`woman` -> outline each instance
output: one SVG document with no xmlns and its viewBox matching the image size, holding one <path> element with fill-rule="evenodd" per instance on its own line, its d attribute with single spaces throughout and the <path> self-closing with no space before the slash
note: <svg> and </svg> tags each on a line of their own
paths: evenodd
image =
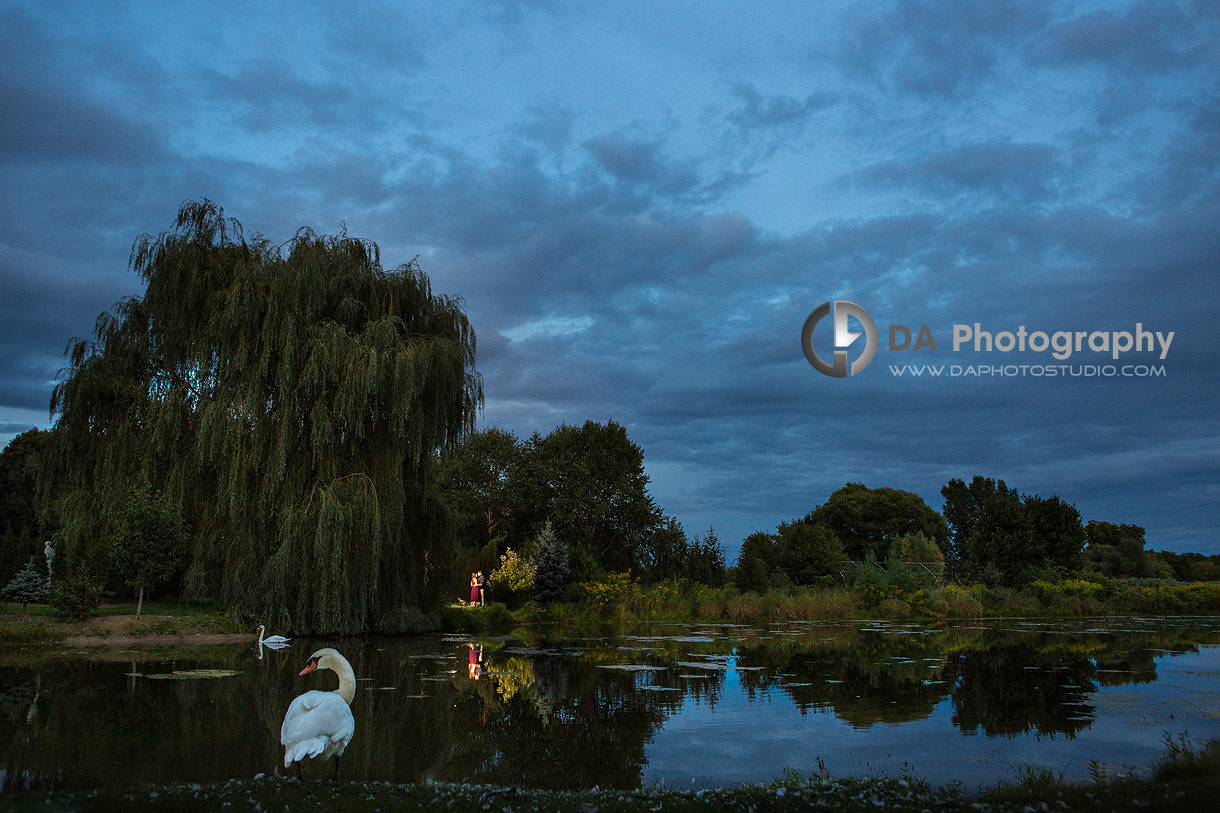
<svg viewBox="0 0 1220 813">
<path fill-rule="evenodd" d="M 477 573 L 473 572 L 472 573 L 470 584 L 471 589 L 470 600 L 471 605 L 477 604 L 479 599 L 479 587 L 477 577 Z"/>
</svg>

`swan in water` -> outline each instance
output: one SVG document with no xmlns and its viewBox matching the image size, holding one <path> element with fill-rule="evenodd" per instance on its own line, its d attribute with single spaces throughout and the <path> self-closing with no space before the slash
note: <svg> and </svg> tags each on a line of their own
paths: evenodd
<svg viewBox="0 0 1220 813">
<path fill-rule="evenodd" d="M 260 624 L 258 628 L 259 638 L 259 643 L 267 645 L 280 644 L 285 644 L 292 639 L 279 635 L 275 635 L 264 637 L 265 630 L 265 626 Z"/>
<path fill-rule="evenodd" d="M 293 699 L 285 716 L 281 731 L 281 744 L 285 747 L 284 768 L 296 763 L 297 776 L 301 777 L 300 762 L 307 758 L 327 759 L 333 756 L 335 760 L 334 778 L 338 777 L 342 753 L 354 734 L 355 722 L 350 707 L 355 691 L 355 675 L 349 663 L 337 650 L 328 648 L 319 650 L 310 656 L 305 667 L 299 674 L 303 676 L 317 669 L 330 669 L 338 673 L 339 687 L 334 691 L 310 690 Z"/>
</svg>

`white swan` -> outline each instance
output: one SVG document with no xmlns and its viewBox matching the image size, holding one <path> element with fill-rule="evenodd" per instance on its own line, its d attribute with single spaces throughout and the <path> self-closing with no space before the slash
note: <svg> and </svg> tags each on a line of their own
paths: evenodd
<svg viewBox="0 0 1220 813">
<path fill-rule="evenodd" d="M 310 690 L 293 699 L 285 716 L 281 730 L 281 744 L 285 747 L 284 768 L 296 763 L 296 773 L 300 779 L 300 762 L 306 758 L 326 759 L 335 756 L 334 778 L 338 777 L 342 753 L 354 734 L 355 722 L 350 707 L 355 691 L 355 675 L 348 661 L 334 649 L 326 648 L 312 654 L 300 675 L 305 675 L 317 669 L 331 669 L 339 675 L 339 688 L 335 691 Z"/>
<path fill-rule="evenodd" d="M 258 628 L 259 638 L 259 644 L 284 644 L 292 639 L 279 635 L 275 635 L 264 637 L 265 627 L 264 625 L 260 624 Z"/>
</svg>

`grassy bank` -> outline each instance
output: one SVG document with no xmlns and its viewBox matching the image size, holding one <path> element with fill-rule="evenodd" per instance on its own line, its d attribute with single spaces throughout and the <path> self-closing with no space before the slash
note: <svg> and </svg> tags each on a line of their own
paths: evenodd
<svg viewBox="0 0 1220 813">
<path fill-rule="evenodd" d="M 133 602 L 98 606 L 91 617 L 81 621 L 57 621 L 49 605 L 0 603 L 0 643 L 51 643 L 72 639 L 97 639 L 175 636 L 248 634 L 253 637 L 255 633 L 226 614 L 212 602 L 188 601 L 146 602 L 139 617 L 135 616 L 136 606 Z"/>
<path fill-rule="evenodd" d="M 905 811 L 1178 811 L 1213 810 L 1220 787 L 1220 742 L 1213 741 L 1197 750 L 1184 741 L 1168 741 L 1168 752 L 1147 777 L 1105 775 L 1099 769 L 1091 783 L 1066 782 L 1047 771 L 1028 767 L 1018 770 L 1018 778 L 970 794 L 955 786 L 937 787 L 910 775 L 834 779 L 826 771 L 810 776 L 791 774 L 774 783 L 697 791 L 675 791 L 655 788 L 638 791 L 592 790 L 565 792 L 507 787 L 431 783 L 412 785 L 372 782 L 296 781 L 265 777 L 221 783 L 163 786 L 138 790 L 43 794 L 17 794 L 0 798 L 0 807 L 17 811 L 92 811 L 99 810 L 178 811 L 314 809 L 363 811 L 367 810 L 632 811 L 643 809 L 683 811 L 807 810 L 874 811 L 881 809 Z"/>
<path fill-rule="evenodd" d="M 873 585 L 866 589 L 839 587 L 777 587 L 762 593 L 740 591 L 731 586 L 717 588 L 694 584 L 646 586 L 616 573 L 601 581 L 585 585 L 569 593 L 570 600 L 539 607 L 530 604 L 512 614 L 501 608 L 502 623 L 535 619 L 568 624 L 607 623 L 617 625 L 684 622 L 757 623 L 804 620 L 882 619 L 899 621 L 995 618 L 1058 618 L 1148 615 L 1220 615 L 1220 583 L 1177 583 L 1164 581 L 1111 579 L 1100 576 L 1036 582 L 1023 588 L 948 585 L 934 586 Z"/>
</svg>

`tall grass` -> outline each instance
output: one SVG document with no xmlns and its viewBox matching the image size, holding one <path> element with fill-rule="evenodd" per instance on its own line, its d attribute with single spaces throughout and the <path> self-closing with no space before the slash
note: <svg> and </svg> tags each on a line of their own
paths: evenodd
<svg viewBox="0 0 1220 813">
<path fill-rule="evenodd" d="M 571 623 L 597 623 L 619 627 L 636 624 L 694 622 L 749 624 L 803 620 L 837 620 L 863 617 L 894 620 L 969 620 L 984 617 L 1088 617 L 1129 615 L 1133 613 L 1164 614 L 1220 614 L 1220 584 L 1147 583 L 1096 576 L 1068 578 L 1055 582 L 1039 581 L 1021 589 L 980 585 L 942 585 L 903 578 L 889 579 L 869 572 L 852 587 L 775 587 L 764 592 L 742 591 L 733 586 L 717 587 L 679 582 L 644 585 L 627 574 L 615 573 L 567 592 L 566 601 L 548 605 L 538 613 L 541 619 Z"/>
</svg>

